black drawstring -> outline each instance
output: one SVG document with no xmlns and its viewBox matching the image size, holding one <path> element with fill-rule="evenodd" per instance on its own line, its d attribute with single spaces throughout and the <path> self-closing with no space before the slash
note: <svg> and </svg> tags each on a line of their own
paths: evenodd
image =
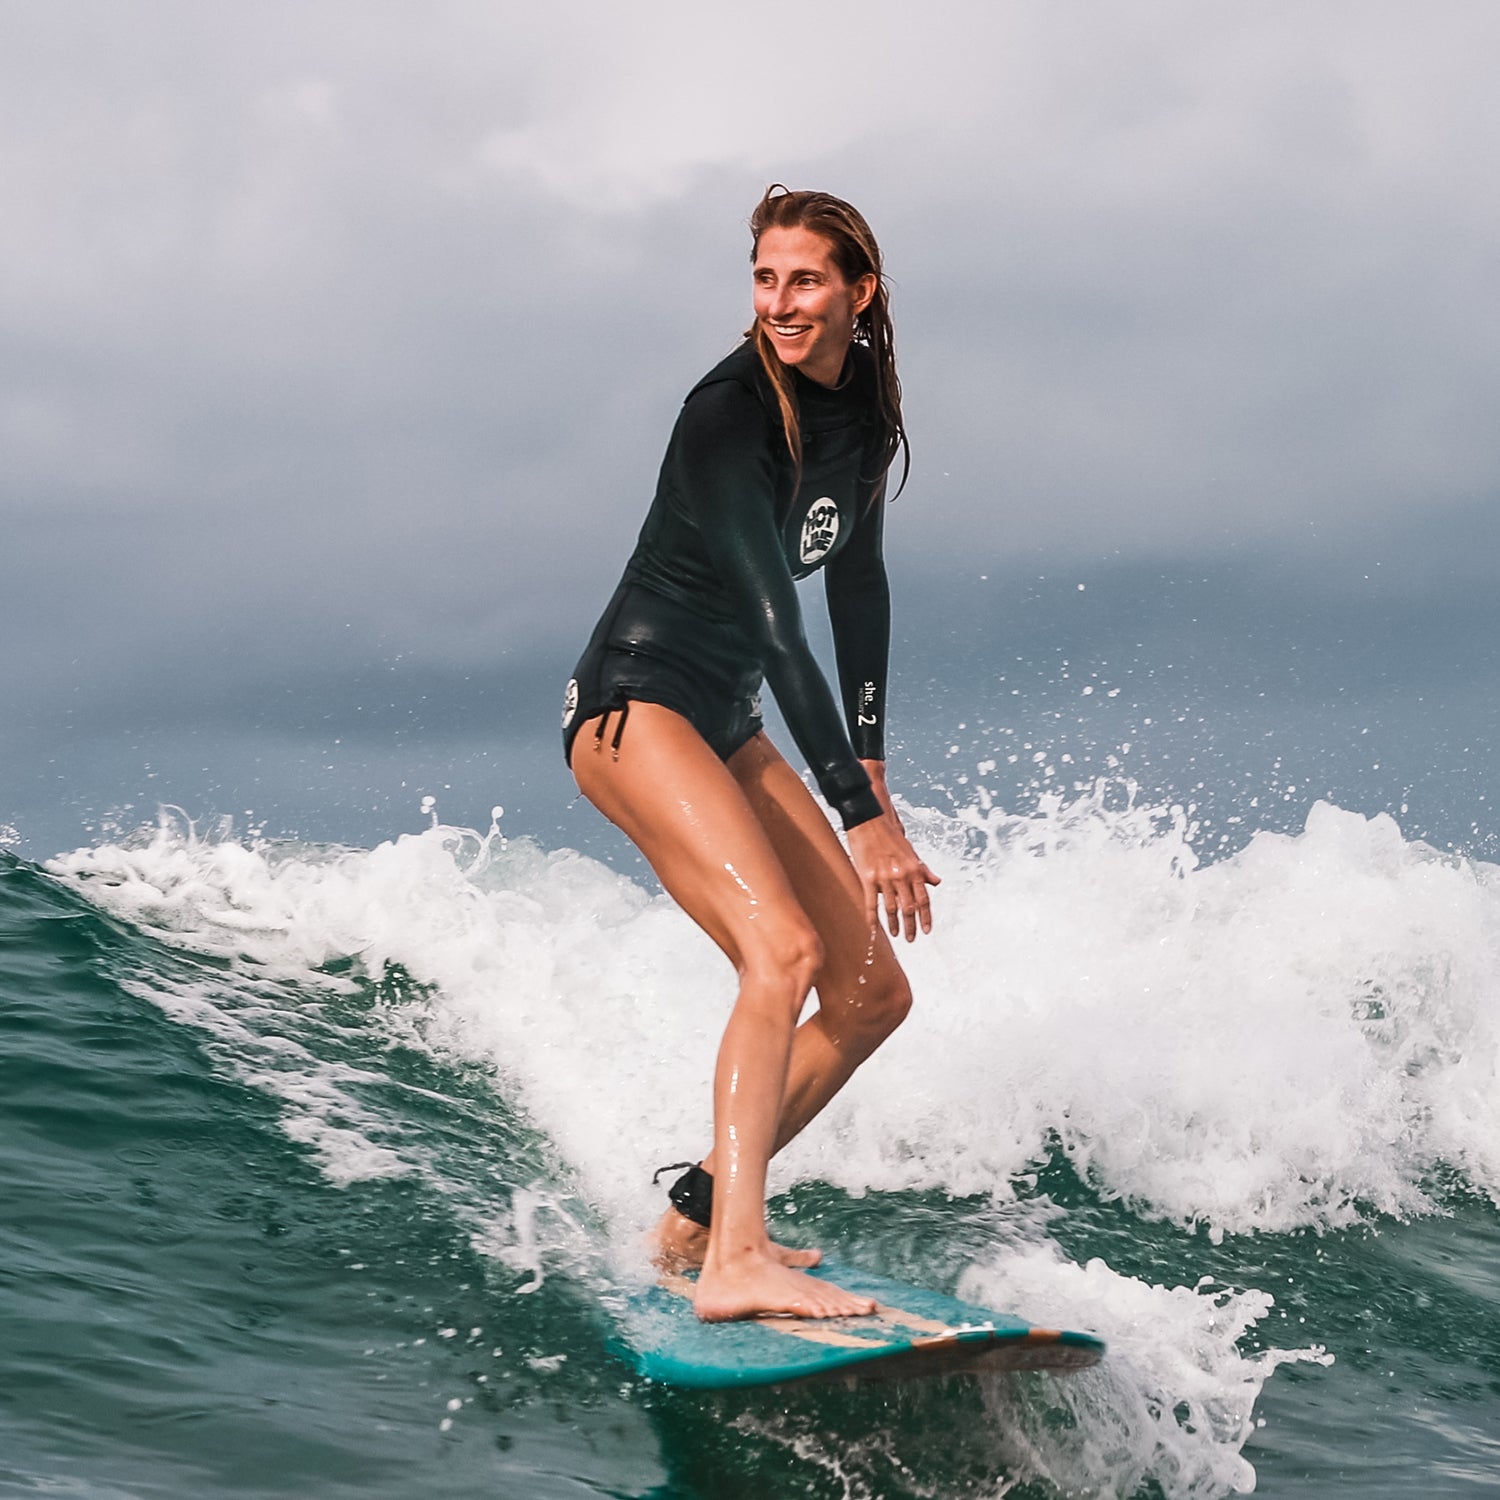
<svg viewBox="0 0 1500 1500">
<path fill-rule="evenodd" d="M 618 712 L 618 717 L 615 730 L 611 740 L 611 748 L 613 759 L 618 760 L 621 743 L 629 711 L 631 699 L 624 699 L 617 705 L 609 705 L 598 718 L 595 736 L 595 746 L 596 750 L 602 746 L 605 732 L 610 714 Z"/>
</svg>

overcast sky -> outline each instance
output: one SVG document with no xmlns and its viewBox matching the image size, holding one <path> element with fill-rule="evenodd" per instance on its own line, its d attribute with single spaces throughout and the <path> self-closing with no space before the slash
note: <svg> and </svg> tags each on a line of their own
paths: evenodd
<svg viewBox="0 0 1500 1500">
<path fill-rule="evenodd" d="M 674 3 L 390 3 L 386 0 L 0 0 L 0 752 L 35 757 L 61 736 L 175 714 L 276 719 L 276 704 L 405 664 L 444 674 L 565 673 L 625 559 L 681 395 L 747 323 L 747 213 L 768 180 L 832 189 L 861 205 L 888 253 L 916 468 L 888 528 L 911 580 L 1038 565 L 1088 572 L 1158 558 L 1281 557 L 1320 568 L 1363 548 L 1441 589 L 1456 559 L 1476 582 L 1500 582 L 1500 558 L 1460 550 L 1500 473 L 1500 296 L 1499 8 L 1488 0 L 1216 0 Z"/>
</svg>

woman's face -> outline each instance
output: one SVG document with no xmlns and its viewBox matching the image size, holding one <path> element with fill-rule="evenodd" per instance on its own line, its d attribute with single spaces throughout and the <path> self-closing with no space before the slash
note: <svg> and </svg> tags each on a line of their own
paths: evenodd
<svg viewBox="0 0 1500 1500">
<path fill-rule="evenodd" d="M 834 261 L 829 240 L 806 229 L 774 227 L 763 231 L 757 244 L 753 271 L 755 316 L 783 363 L 797 368 L 809 378 L 829 386 L 838 382 L 853 333 L 856 316 L 868 305 L 875 291 L 875 277 L 869 273 L 852 283 L 846 282 Z"/>
</svg>

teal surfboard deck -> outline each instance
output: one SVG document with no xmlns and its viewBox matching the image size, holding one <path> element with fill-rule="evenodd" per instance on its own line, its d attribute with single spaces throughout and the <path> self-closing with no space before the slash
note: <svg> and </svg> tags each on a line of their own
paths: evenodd
<svg viewBox="0 0 1500 1500">
<path fill-rule="evenodd" d="M 616 1311 L 619 1332 L 611 1347 L 639 1374 L 671 1385 L 701 1389 L 729 1389 L 821 1379 L 862 1380 L 903 1379 L 934 1374 L 1015 1370 L 1073 1371 L 1095 1364 L 1104 1353 L 1104 1341 L 1085 1333 L 1036 1327 L 1021 1319 L 844 1265 L 826 1263 L 813 1273 L 878 1301 L 878 1311 L 870 1317 L 817 1320 L 778 1317 L 709 1325 L 698 1321 L 691 1304 L 693 1281 L 679 1276 L 628 1293 Z"/>
</svg>

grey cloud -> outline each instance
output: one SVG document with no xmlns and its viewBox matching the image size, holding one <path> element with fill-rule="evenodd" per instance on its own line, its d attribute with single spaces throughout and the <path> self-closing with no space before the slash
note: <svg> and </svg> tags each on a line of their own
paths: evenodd
<svg viewBox="0 0 1500 1500">
<path fill-rule="evenodd" d="M 1492 286 L 1500 213 L 1486 175 L 1499 130 L 1487 63 L 1500 23 L 1489 5 L 1272 4 L 1249 10 L 1047 4 L 860 7 L 852 33 L 775 3 L 754 24 L 698 6 L 529 8 L 451 3 L 410 11 L 355 5 L 156 3 L 19 8 L 0 67 L 0 499 L 0 696 L 39 726 L 85 694 L 93 716 L 169 716 L 291 682 L 293 703 L 384 670 L 536 675 L 568 661 L 630 547 L 680 395 L 745 325 L 745 213 L 767 179 L 827 184 L 865 207 L 891 257 L 917 467 L 891 528 L 913 577 L 939 579 L 955 566 L 1195 555 L 1233 561 L 1242 547 L 1295 556 L 1324 534 L 1390 539 L 1391 574 L 1443 576 L 1455 507 L 1492 497 L 1500 445 L 1491 413 L 1500 331 Z M 825 73 L 766 69 L 766 38 L 796 16 Z M 1492 581 L 1500 550 L 1470 549 L 1463 567 Z"/>
</svg>

